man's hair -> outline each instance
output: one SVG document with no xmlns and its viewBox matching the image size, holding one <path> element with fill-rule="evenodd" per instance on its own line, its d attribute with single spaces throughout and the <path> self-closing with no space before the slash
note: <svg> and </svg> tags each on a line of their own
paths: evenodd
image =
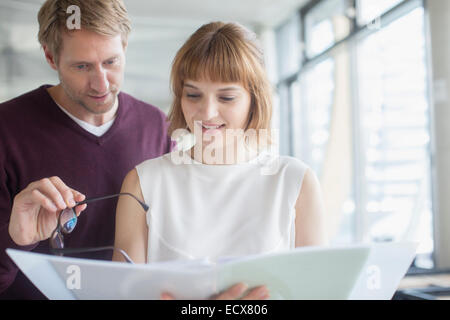
<svg viewBox="0 0 450 320">
<path fill-rule="evenodd" d="M 195 80 L 205 78 L 215 82 L 239 82 L 247 89 L 251 97 L 251 105 L 246 129 L 270 129 L 270 123 L 272 112 L 272 89 L 265 70 L 263 54 L 255 34 L 241 25 L 236 23 L 212 22 L 201 27 L 190 37 L 177 53 L 172 64 L 171 79 L 171 88 L 174 94 L 174 98 L 168 118 L 170 120 L 169 135 L 179 128 L 186 128 L 186 122 L 182 112 L 181 103 L 184 81 L 188 79 Z"/>
<path fill-rule="evenodd" d="M 114 36 L 121 35 L 123 45 L 127 44 L 128 35 L 131 30 L 131 25 L 126 8 L 122 0 L 47 0 L 42 6 L 38 14 L 39 29 L 38 38 L 41 45 L 46 46 L 53 55 L 56 63 L 62 48 L 62 36 L 63 32 L 69 33 L 74 31 L 67 28 L 67 20 L 71 14 L 67 13 L 67 8 L 73 5 L 77 6 L 80 10 L 80 28 L 95 32 L 101 35 Z"/>
</svg>

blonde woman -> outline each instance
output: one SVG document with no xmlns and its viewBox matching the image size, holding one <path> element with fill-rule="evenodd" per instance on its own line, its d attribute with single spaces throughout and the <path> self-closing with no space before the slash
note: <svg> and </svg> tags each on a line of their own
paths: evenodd
<svg viewBox="0 0 450 320">
<path fill-rule="evenodd" d="M 119 201 L 117 209 L 115 246 L 124 249 L 135 262 L 143 263 L 181 259 L 204 258 L 216 259 L 222 257 L 274 252 L 301 246 L 325 245 L 324 210 L 318 180 L 313 172 L 300 160 L 283 156 L 277 158 L 275 169 L 264 172 L 267 163 L 263 160 L 272 143 L 269 133 L 272 107 L 271 90 L 264 68 L 263 57 L 254 34 L 239 24 L 215 22 L 200 27 L 178 51 L 172 66 L 171 81 L 174 98 L 169 116 L 170 122 L 169 135 L 186 129 L 195 139 L 195 145 L 187 150 L 181 150 L 141 163 L 125 177 L 121 192 L 133 193 L 151 207 L 146 216 L 137 202 L 123 197 Z M 265 285 L 246 292 L 246 284 L 237 284 L 215 298 L 232 299 L 242 297 L 246 299 L 264 299 L 270 297 Z M 123 256 L 113 255 L 114 260 L 123 261 Z"/>
</svg>

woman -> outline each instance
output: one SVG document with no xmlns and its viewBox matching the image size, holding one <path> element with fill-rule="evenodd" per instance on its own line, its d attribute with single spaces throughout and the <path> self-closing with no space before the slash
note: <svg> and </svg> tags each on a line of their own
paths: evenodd
<svg viewBox="0 0 450 320">
<path fill-rule="evenodd" d="M 169 116 L 171 123 L 169 135 L 186 129 L 195 139 L 195 145 L 188 150 L 175 152 L 141 163 L 125 177 L 121 191 L 135 194 L 150 206 L 148 214 L 144 215 L 138 203 L 125 197 L 118 201 L 115 245 L 125 250 L 134 261 L 142 263 L 178 259 L 204 258 L 216 259 L 220 257 L 274 252 L 301 246 L 322 245 L 326 243 L 323 205 L 318 181 L 313 172 L 300 160 L 289 157 L 277 157 L 268 171 L 265 160 L 272 143 L 270 137 L 271 103 L 271 89 L 264 69 L 262 52 L 259 48 L 254 34 L 238 24 L 216 22 L 202 26 L 188 40 L 177 53 L 172 66 L 171 81 L 174 99 Z M 243 293 L 245 286 L 238 284 L 219 297 L 236 297 Z M 268 298 L 264 286 L 249 292 L 247 298 Z M 112 259 L 123 260 L 118 254 Z"/>
</svg>

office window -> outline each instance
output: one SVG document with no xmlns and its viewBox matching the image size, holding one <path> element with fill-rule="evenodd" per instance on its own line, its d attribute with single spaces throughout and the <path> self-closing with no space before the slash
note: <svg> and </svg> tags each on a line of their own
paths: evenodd
<svg viewBox="0 0 450 320">
<path fill-rule="evenodd" d="M 360 120 L 361 144 L 363 153 L 360 158 L 365 173 L 363 177 L 364 192 L 363 199 L 366 216 L 367 237 L 372 241 L 397 240 L 408 238 L 421 239 L 419 253 L 431 253 L 433 249 L 429 153 L 430 136 L 429 131 L 429 108 L 427 100 L 425 58 L 424 15 L 423 8 L 418 8 L 358 43 L 358 72 Z"/>
<path fill-rule="evenodd" d="M 421 241 L 415 266 L 432 267 L 433 238 L 431 192 L 430 135 L 430 108 L 426 82 L 428 75 L 425 60 L 424 8 L 421 1 L 383 0 L 366 0 L 354 1 L 324 0 L 301 11 L 299 25 L 303 28 L 304 54 L 307 58 L 302 60 L 294 76 L 284 77 L 281 72 L 278 86 L 283 89 L 283 108 L 290 116 L 284 123 L 291 127 L 284 134 L 289 137 L 291 145 L 290 154 L 306 162 L 318 175 L 325 197 L 331 243 L 342 243 L 403 240 Z M 386 13 L 373 27 L 370 21 Z M 357 4 L 356 11 L 348 6 L 351 2 Z M 352 30 L 353 25 L 367 26 Z M 283 50 L 278 58 L 283 61 Z"/>
<path fill-rule="evenodd" d="M 330 0 L 328 1 L 322 1 L 305 15 L 305 34 L 306 54 L 308 58 L 314 57 L 315 55 L 319 54 L 347 36 L 350 32 L 350 28 L 343 29 L 336 27 L 336 24 L 341 24 L 349 21 L 348 14 L 347 0 Z"/>
<path fill-rule="evenodd" d="M 277 55 L 278 59 L 277 64 L 277 69 L 279 78 L 287 77 L 293 74 L 299 70 L 302 57 L 302 44 L 300 40 L 300 27 L 298 15 L 294 15 L 284 24 L 276 30 L 276 37 Z"/>
<path fill-rule="evenodd" d="M 358 13 L 357 20 L 359 25 L 364 25 L 373 22 L 373 20 L 380 16 L 400 3 L 405 0 L 357 0 L 357 9 Z"/>
<path fill-rule="evenodd" d="M 303 159 L 316 173 L 320 177 L 325 156 L 326 148 L 329 136 L 329 132 L 330 120 L 333 102 L 334 88 L 334 64 L 332 59 L 328 58 L 306 71 L 301 75 L 299 83 L 293 87 L 292 94 L 292 99 L 299 99 L 297 109 L 302 108 L 302 113 L 295 112 L 294 123 L 298 124 L 297 128 L 302 128 L 302 134 L 298 133 L 293 136 L 293 143 L 297 148 L 297 156 Z"/>
</svg>

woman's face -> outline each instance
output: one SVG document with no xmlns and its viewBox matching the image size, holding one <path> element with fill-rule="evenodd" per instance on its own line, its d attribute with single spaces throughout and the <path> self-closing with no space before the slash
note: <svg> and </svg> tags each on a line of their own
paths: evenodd
<svg viewBox="0 0 450 320">
<path fill-rule="evenodd" d="M 191 132 L 195 134 L 197 141 L 201 140 L 204 147 L 212 142 L 219 143 L 224 141 L 224 137 L 230 133 L 234 135 L 244 132 L 248 119 L 251 103 L 251 98 L 249 92 L 243 87 L 241 83 L 229 83 L 213 82 L 207 79 L 202 79 L 197 81 L 189 80 L 185 80 L 181 101 L 181 107 L 188 126 Z M 214 139 L 210 138 L 214 135 Z"/>
</svg>

